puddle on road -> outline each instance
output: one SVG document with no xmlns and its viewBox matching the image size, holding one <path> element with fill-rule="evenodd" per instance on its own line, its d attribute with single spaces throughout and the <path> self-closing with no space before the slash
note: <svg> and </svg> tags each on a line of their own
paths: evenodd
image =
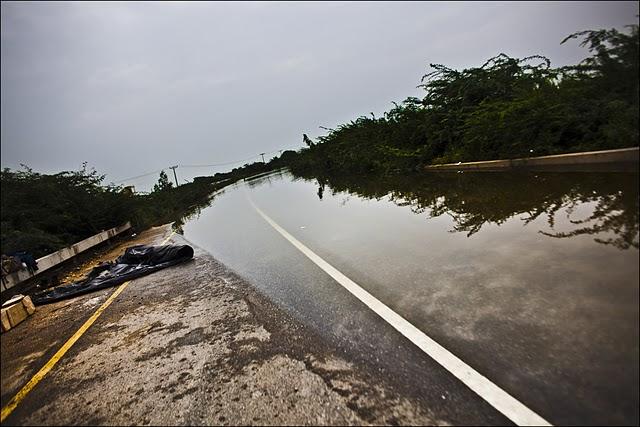
<svg viewBox="0 0 640 427">
<path fill-rule="evenodd" d="M 638 395 L 638 172 L 539 172 L 427 173 L 414 176 L 371 177 L 297 176 L 282 171 L 230 187 L 205 209 L 184 224 L 185 237 L 229 266 L 303 321 L 330 335 L 360 344 L 377 341 L 364 318 L 345 302 L 345 293 L 279 235 L 253 210 L 250 200 L 278 224 L 336 268 L 471 365 L 509 389 L 523 387 L 538 396 L 540 406 L 558 406 L 557 411 L 609 422 L 623 422 L 634 417 L 634 402 L 624 398 Z"/>
</svg>

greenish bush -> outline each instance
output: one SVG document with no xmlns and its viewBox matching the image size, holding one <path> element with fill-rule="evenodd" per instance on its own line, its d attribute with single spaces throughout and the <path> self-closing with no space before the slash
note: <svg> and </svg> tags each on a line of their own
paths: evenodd
<svg viewBox="0 0 640 427">
<path fill-rule="evenodd" d="M 1 253 L 25 250 L 38 257 L 55 251 L 105 230 L 130 221 L 136 229 L 142 230 L 151 226 L 175 221 L 200 205 L 208 203 L 212 194 L 221 184 L 209 181 L 186 184 L 176 188 L 161 185 L 162 179 L 154 192 L 147 195 L 133 195 L 122 192 L 120 187 L 101 185 L 105 175 L 100 175 L 94 170 L 87 170 L 86 163 L 81 170 L 48 175 L 38 173 L 26 167 L 18 171 L 4 169 L 0 175 L 1 227 Z"/>
<path fill-rule="evenodd" d="M 581 45 L 589 50 L 591 56 L 575 66 L 553 68 L 547 58 L 536 55 L 521 59 L 499 54 L 481 66 L 458 71 L 439 64 L 430 64 L 433 70 L 424 76 L 420 85 L 425 91 L 423 99 L 409 98 L 380 117 L 364 116 L 331 130 L 303 149 L 289 163 L 293 171 L 315 170 L 320 172 L 387 173 L 415 170 L 427 164 L 519 157 L 638 146 L 638 25 L 631 25 L 627 33 L 611 30 L 584 31 L 570 35 L 562 43 L 575 38 L 582 39 Z"/>
</svg>

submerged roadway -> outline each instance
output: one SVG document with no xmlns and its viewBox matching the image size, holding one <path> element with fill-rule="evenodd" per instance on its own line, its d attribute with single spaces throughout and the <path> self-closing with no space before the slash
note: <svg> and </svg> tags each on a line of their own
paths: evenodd
<svg viewBox="0 0 640 427">
<path fill-rule="evenodd" d="M 38 384 L 33 387 L 2 423 L 8 425 L 59 424 L 451 424 L 455 425 L 638 424 L 638 326 L 637 251 L 622 251 L 594 243 L 592 236 L 555 240 L 537 232 L 541 224 L 508 221 L 471 237 L 452 232 L 449 218 L 425 218 L 391 200 L 362 200 L 337 193 L 318 198 L 315 187 L 284 174 L 232 187 L 220 193 L 209 208 L 185 224 L 183 237 L 164 226 L 139 235 L 136 242 L 158 244 L 163 242 L 190 243 L 197 247 L 194 261 L 130 282 Z M 2 337 L 2 407 L 6 405 L 115 290 L 111 289 L 42 307 L 31 318 Z M 113 259 L 124 249 L 119 246 L 104 258 Z"/>
</svg>

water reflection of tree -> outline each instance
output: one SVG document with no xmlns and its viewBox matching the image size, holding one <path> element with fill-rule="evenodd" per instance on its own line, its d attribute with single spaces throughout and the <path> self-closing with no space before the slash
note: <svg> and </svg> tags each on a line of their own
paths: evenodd
<svg viewBox="0 0 640 427">
<path fill-rule="evenodd" d="M 561 173 L 553 172 L 521 172 L 517 173 L 430 173 L 417 176 L 366 177 L 362 176 L 325 176 L 318 178 L 329 185 L 333 193 L 346 192 L 369 198 L 381 199 L 388 196 L 391 201 L 400 206 L 408 206 L 415 213 L 436 217 L 445 214 L 451 216 L 454 222 L 453 232 L 466 232 L 469 237 L 478 232 L 487 223 L 501 224 L 518 214 L 526 225 L 545 214 L 551 232 L 539 231 L 544 235 L 557 238 L 566 238 L 585 234 L 596 235 L 609 232 L 615 236 L 610 238 L 595 237 L 595 241 L 622 249 L 638 248 L 638 174 L 634 172 Z M 570 231 L 555 231 L 557 219 L 562 211 L 570 222 L 578 227 Z M 585 203 L 594 205 L 593 211 L 587 218 L 575 219 L 576 208 Z M 307 179 L 319 177 L 302 176 Z"/>
<path fill-rule="evenodd" d="M 182 217 L 173 222 L 172 226 L 172 230 L 179 234 L 183 235 L 185 233 L 183 228 L 184 224 L 195 217 L 199 217 L 203 209 L 209 207 L 217 196 L 224 194 L 225 190 L 218 190 L 218 191 L 211 193 L 207 198 L 196 204 L 189 206 L 184 213 Z"/>
</svg>

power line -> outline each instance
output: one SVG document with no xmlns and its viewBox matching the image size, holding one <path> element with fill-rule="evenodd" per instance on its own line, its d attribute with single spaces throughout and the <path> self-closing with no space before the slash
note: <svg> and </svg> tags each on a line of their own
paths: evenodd
<svg viewBox="0 0 640 427">
<path fill-rule="evenodd" d="M 174 168 L 178 167 L 185 168 L 200 168 L 222 166 L 230 165 L 239 163 L 244 162 L 248 160 L 254 159 L 261 155 L 270 154 L 277 152 L 281 152 L 284 150 L 275 150 L 270 152 L 258 154 L 244 159 L 221 163 L 212 164 L 190 165 L 182 165 L 182 164 L 171 167 L 164 168 L 151 172 L 120 180 L 115 182 L 115 184 L 122 183 L 126 181 L 130 181 L 151 175 L 158 173 L 166 169 L 173 169 L 175 176 L 175 170 Z M 264 156 L 263 159 L 264 162 Z"/>
<path fill-rule="evenodd" d="M 124 179 L 114 182 L 117 184 L 120 183 L 127 181 L 134 180 L 140 178 L 158 173 L 164 170 L 165 169 L 160 169 L 158 170 L 140 175 Z"/>
<path fill-rule="evenodd" d="M 263 153 L 249 157 L 244 159 L 233 161 L 221 163 L 211 164 L 189 165 L 179 165 L 180 167 L 187 168 L 210 167 L 220 166 L 224 166 L 242 162 L 256 158 L 260 155 L 263 154 L 270 154 L 283 150 L 274 150 L 274 151 Z"/>
<path fill-rule="evenodd" d="M 180 167 L 187 168 L 211 167 L 229 165 L 253 159 L 257 157 L 257 155 L 253 156 L 245 159 L 228 162 L 222 163 L 212 164 L 190 165 L 179 165 Z"/>
</svg>

